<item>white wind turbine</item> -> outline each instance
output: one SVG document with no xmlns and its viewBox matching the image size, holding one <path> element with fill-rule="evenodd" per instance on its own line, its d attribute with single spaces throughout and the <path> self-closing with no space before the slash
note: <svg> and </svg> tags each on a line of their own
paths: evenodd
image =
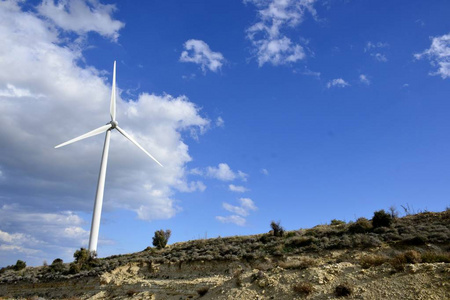
<svg viewBox="0 0 450 300">
<path fill-rule="evenodd" d="M 83 139 L 97 135 L 101 133 L 106 132 L 105 140 L 104 144 L 99 176 L 92 220 L 89 243 L 89 252 L 97 252 L 97 247 L 98 239 L 103 198 L 106 173 L 110 139 L 110 134 L 111 130 L 115 129 L 128 139 L 144 152 L 157 163 L 161 166 L 163 165 L 157 160 L 140 145 L 128 134 L 123 129 L 118 126 L 118 122 L 116 120 L 116 63 L 114 60 L 114 66 L 112 88 L 110 108 L 111 121 L 105 125 L 91 131 L 85 134 L 58 145 L 54 148 L 58 148 L 75 142 Z"/>
</svg>

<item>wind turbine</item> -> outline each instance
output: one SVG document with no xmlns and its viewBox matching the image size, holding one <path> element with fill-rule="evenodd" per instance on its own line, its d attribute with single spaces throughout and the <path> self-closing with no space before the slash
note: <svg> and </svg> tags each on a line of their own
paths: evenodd
<svg viewBox="0 0 450 300">
<path fill-rule="evenodd" d="M 80 136 L 58 145 L 54 148 L 59 148 L 86 138 L 94 136 L 104 132 L 106 132 L 100 168 L 93 214 L 89 242 L 89 252 L 97 252 L 97 247 L 98 239 L 103 198 L 106 173 L 110 140 L 110 136 L 111 130 L 115 129 L 128 139 L 146 154 L 162 167 L 162 164 L 149 153 L 128 134 L 123 129 L 118 126 L 118 122 L 116 120 L 116 61 L 114 61 L 113 77 L 110 108 L 111 121 L 105 125 L 100 127 Z"/>
</svg>

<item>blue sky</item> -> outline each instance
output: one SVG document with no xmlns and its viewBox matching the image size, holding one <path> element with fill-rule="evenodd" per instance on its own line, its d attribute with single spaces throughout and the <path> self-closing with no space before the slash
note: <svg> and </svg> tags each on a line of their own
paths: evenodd
<svg viewBox="0 0 450 300">
<path fill-rule="evenodd" d="M 114 131 L 112 137 L 98 250 L 100 256 L 139 251 L 150 245 L 154 230 L 172 229 L 171 243 L 206 237 L 254 234 L 269 231 L 270 220 L 278 220 L 290 230 L 326 223 L 335 218 L 350 221 L 362 216 L 370 218 L 375 210 L 408 205 L 415 210 L 442 211 L 449 205 L 450 183 L 449 103 L 450 95 L 450 26 L 448 1 L 322 1 L 318 0 L 172 1 L 119 2 L 90 0 L 42 1 L 7 1 L 0 1 L 0 141 L 0 266 L 12 264 L 19 258 L 34 266 L 59 257 L 71 262 L 74 249 L 87 246 L 103 137 L 97 136 L 57 150 L 54 146 L 108 122 L 113 61 L 117 60 L 118 116 L 119 123 L 166 167 L 161 168 Z"/>
</svg>

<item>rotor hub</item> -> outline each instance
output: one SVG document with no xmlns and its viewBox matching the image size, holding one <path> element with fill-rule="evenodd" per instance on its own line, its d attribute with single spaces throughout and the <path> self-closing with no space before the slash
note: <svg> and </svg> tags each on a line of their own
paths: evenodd
<svg viewBox="0 0 450 300">
<path fill-rule="evenodd" d="M 118 126 L 118 122 L 116 121 L 111 121 L 110 124 L 111 124 L 111 128 L 116 128 Z"/>
</svg>

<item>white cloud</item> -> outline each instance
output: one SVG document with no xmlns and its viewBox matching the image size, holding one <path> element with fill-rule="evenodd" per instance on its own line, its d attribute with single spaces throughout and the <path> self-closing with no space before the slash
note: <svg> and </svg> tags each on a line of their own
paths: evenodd
<svg viewBox="0 0 450 300">
<path fill-rule="evenodd" d="M 450 77 L 450 34 L 446 34 L 438 37 L 433 37 L 430 48 L 425 50 L 421 53 L 418 53 L 413 56 L 417 59 L 428 58 L 432 66 L 437 68 L 436 72 L 431 72 L 430 75 L 440 75 L 444 79 Z"/>
<path fill-rule="evenodd" d="M 255 211 L 258 209 L 254 203 L 250 198 L 239 198 L 240 206 L 235 206 L 228 203 L 223 203 L 223 208 L 228 211 L 234 214 L 234 215 L 223 217 L 225 216 L 217 216 L 216 219 L 223 223 L 232 223 L 241 226 L 245 226 L 247 220 L 243 217 L 247 217 L 250 213 L 250 211 Z"/>
<path fill-rule="evenodd" d="M 262 170 L 261 168 L 261 173 L 267 176 L 269 175 L 269 171 L 267 169 L 263 168 Z"/>
<path fill-rule="evenodd" d="M 225 63 L 225 59 L 220 52 L 213 52 L 208 45 L 204 41 L 192 39 L 185 42 L 184 47 L 185 50 L 182 52 L 179 60 L 182 62 L 191 62 L 200 65 L 203 72 L 204 72 L 208 69 L 213 72 L 216 72 L 221 69 L 222 65 Z"/>
<path fill-rule="evenodd" d="M 337 78 L 332 80 L 327 83 L 327 88 L 336 87 L 345 87 L 351 85 L 346 82 L 346 81 L 341 78 Z"/>
<path fill-rule="evenodd" d="M 37 7 L 40 14 L 50 19 L 58 26 L 67 31 L 73 31 L 80 35 L 85 34 L 88 32 L 96 32 L 117 42 L 119 35 L 118 31 L 126 24 L 112 18 L 112 14 L 116 9 L 115 5 L 109 4 L 102 4 L 97 0 L 45 0 Z"/>
<path fill-rule="evenodd" d="M 363 83 L 367 85 L 370 85 L 371 82 L 370 81 L 366 75 L 362 74 L 360 74 L 359 78 L 361 83 Z"/>
<path fill-rule="evenodd" d="M 225 123 L 222 117 L 219 116 L 216 120 L 216 126 L 219 127 L 224 127 L 224 123 Z"/>
<path fill-rule="evenodd" d="M 85 29 L 72 29 L 63 24 L 58 28 L 31 11 L 23 12 L 18 1 L 0 1 L 0 91 L 0 110 L 2 114 L 0 121 L 0 164 L 3 176 L 0 181 L 1 196 L 0 201 L 0 229 L 10 235 L 23 234 L 46 244 L 46 255 L 59 255 L 58 249 L 78 248 L 86 238 L 87 232 L 82 230 L 91 220 L 85 221 L 80 217 L 82 212 L 91 215 L 103 140 L 101 136 L 90 138 L 60 149 L 52 149 L 55 145 L 80 135 L 109 121 L 110 82 L 105 83 L 104 70 L 98 70 L 91 66 L 79 67 L 78 62 L 84 59 L 82 49 L 66 46 L 71 35 L 60 38 L 63 28 L 80 34 L 88 30 L 97 30 L 100 34 L 114 39 L 121 25 L 109 30 L 101 27 L 97 28 L 89 22 L 75 25 Z M 181 209 L 173 199 L 173 194 L 184 187 L 186 191 L 199 190 L 206 188 L 201 182 L 188 182 L 186 165 L 191 159 L 188 145 L 184 142 L 187 134 L 195 137 L 206 131 L 210 121 L 200 116 L 200 109 L 185 96 L 173 97 L 169 95 L 152 95 L 143 92 L 137 99 L 122 100 L 118 94 L 117 117 L 123 128 L 138 140 L 141 145 L 161 161 L 165 167 L 160 168 L 131 143 L 116 132 L 112 133 L 104 202 L 104 210 L 124 209 L 135 212 L 138 218 L 145 220 L 164 219 L 172 217 Z M 89 5 L 91 15 L 96 11 L 93 7 L 100 11 L 98 16 L 101 20 L 113 8 L 100 5 L 99 1 L 81 2 L 58 2 L 58 8 L 52 1 L 42 3 L 67 14 L 67 20 L 76 22 L 73 6 L 66 12 L 69 5 Z M 17 202 L 13 208 L 3 204 Z M 11 244 L 29 249 L 34 247 Z M 119 64 L 117 72 L 121 73 Z"/>
<path fill-rule="evenodd" d="M 242 180 L 242 181 L 246 181 L 248 176 L 249 175 L 239 170 L 238 170 L 236 174 L 226 163 L 221 163 L 216 167 L 207 167 L 206 170 L 206 175 L 213 178 L 223 181 L 232 181 L 238 178 Z"/>
<path fill-rule="evenodd" d="M 241 207 L 245 208 L 248 212 L 250 210 L 254 211 L 258 209 L 257 208 L 253 201 L 249 198 L 240 198 L 239 200 L 241 204 Z"/>
<path fill-rule="evenodd" d="M 221 216 L 216 216 L 216 219 L 221 222 L 224 223 L 231 223 L 240 226 L 245 226 L 246 222 L 246 219 L 240 216 L 236 215 L 233 215 L 225 217 Z"/>
<path fill-rule="evenodd" d="M 246 192 L 249 190 L 243 186 L 239 186 L 231 184 L 229 186 L 229 190 L 235 192 L 239 192 L 241 193 Z"/>
<path fill-rule="evenodd" d="M 386 56 L 386 55 L 379 53 L 372 53 L 371 56 L 372 56 L 378 61 L 383 62 L 387 62 L 388 60 Z"/>
<path fill-rule="evenodd" d="M 302 72 L 301 73 L 302 75 L 315 77 L 319 79 L 321 75 L 321 73 L 320 72 L 316 72 L 308 69 L 308 68 L 305 67 L 305 70 Z"/>
<path fill-rule="evenodd" d="M 239 215 L 244 217 L 248 215 L 248 211 L 244 208 L 239 206 L 234 206 L 228 203 L 223 203 L 223 208 L 228 211 Z"/>
<path fill-rule="evenodd" d="M 22 89 L 15 86 L 11 84 L 6 84 L 6 88 L 4 89 L 0 89 L 0 97 L 19 98 L 26 97 L 35 98 L 42 97 L 42 95 L 34 95 L 27 89 Z"/>
<path fill-rule="evenodd" d="M 306 57 L 304 49 L 300 44 L 294 42 L 284 33 L 290 29 L 295 28 L 304 20 L 304 15 L 308 12 L 316 19 L 317 13 L 313 6 L 316 0 L 244 0 L 244 3 L 252 3 L 257 7 L 259 21 L 247 29 L 247 37 L 252 43 L 258 62 L 259 66 L 269 63 L 273 65 L 282 65 L 296 62 Z"/>
<path fill-rule="evenodd" d="M 219 180 L 226 181 L 231 181 L 235 179 L 236 175 L 226 163 L 220 163 L 217 168 L 215 167 L 207 167 L 207 175 L 210 177 L 215 178 Z"/>
<path fill-rule="evenodd" d="M 367 41 L 365 48 L 364 47 L 364 52 L 369 52 L 374 49 L 385 48 L 389 47 L 389 44 L 387 43 L 380 42 L 374 43 L 370 41 L 368 43 Z"/>
<path fill-rule="evenodd" d="M 238 169 L 237 176 L 237 177 L 241 179 L 242 181 L 246 182 L 249 175 L 239 170 Z"/>
<path fill-rule="evenodd" d="M 371 56 L 375 59 L 380 62 L 387 62 L 388 60 L 386 54 L 379 51 L 383 51 L 382 49 L 390 47 L 388 43 L 378 42 L 376 43 L 369 41 L 364 48 L 364 52 L 368 53 Z"/>
</svg>

